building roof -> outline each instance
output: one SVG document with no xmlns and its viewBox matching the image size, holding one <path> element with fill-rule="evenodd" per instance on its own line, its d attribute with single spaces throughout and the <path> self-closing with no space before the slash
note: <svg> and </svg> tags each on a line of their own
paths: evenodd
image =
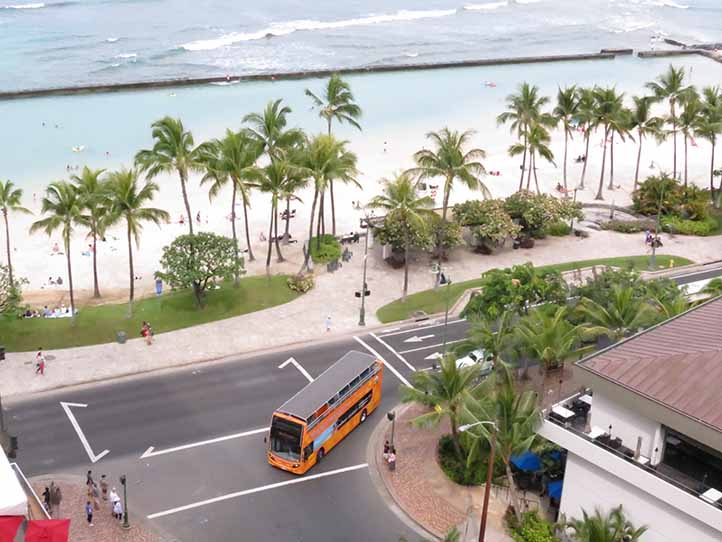
<svg viewBox="0 0 722 542">
<path fill-rule="evenodd" d="M 722 298 L 717 298 L 688 311 L 679 316 L 627 339 L 579 362 L 579 366 L 625 388 L 722 432 L 722 337 Z"/>
<path fill-rule="evenodd" d="M 356 351 L 350 351 L 325 371 L 317 378 L 306 386 L 280 407 L 278 411 L 298 417 L 305 420 L 309 418 L 314 412 L 354 379 L 375 362 L 376 358 L 370 355 Z"/>
</svg>

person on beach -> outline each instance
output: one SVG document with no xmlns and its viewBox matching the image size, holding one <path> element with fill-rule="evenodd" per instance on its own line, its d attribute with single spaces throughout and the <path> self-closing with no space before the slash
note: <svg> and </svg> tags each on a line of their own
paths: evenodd
<svg viewBox="0 0 722 542">
<path fill-rule="evenodd" d="M 35 373 L 44 376 L 44 374 L 46 363 L 46 359 L 41 346 L 36 355 L 36 369 Z"/>
<path fill-rule="evenodd" d="M 101 476 L 100 483 L 101 493 L 103 501 L 107 501 L 108 499 L 108 484 L 105 473 Z"/>
<path fill-rule="evenodd" d="M 87 501 L 85 507 L 85 511 L 88 525 L 93 528 L 93 506 L 92 506 L 90 501 Z"/>
</svg>

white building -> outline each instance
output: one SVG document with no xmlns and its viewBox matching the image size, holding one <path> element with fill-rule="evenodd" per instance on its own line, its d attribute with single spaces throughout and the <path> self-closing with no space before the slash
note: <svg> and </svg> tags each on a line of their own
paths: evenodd
<svg viewBox="0 0 722 542">
<path fill-rule="evenodd" d="M 577 374 L 590 391 L 567 399 L 547 412 L 540 434 L 568 451 L 560 510 L 567 518 L 580 517 L 582 509 L 592 514 L 597 507 L 605 512 L 621 503 L 628 518 L 637 526 L 645 525 L 650 530 L 641 538 L 645 542 L 722 542 L 722 297 L 623 341 L 576 363 Z"/>
</svg>

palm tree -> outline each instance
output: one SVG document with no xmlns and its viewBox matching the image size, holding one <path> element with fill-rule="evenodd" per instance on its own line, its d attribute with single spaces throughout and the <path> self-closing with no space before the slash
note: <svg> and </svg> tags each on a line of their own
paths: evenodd
<svg viewBox="0 0 722 542">
<path fill-rule="evenodd" d="M 722 296 L 722 278 L 717 277 L 711 280 L 701 291 L 701 293 L 708 295 L 712 297 Z"/>
<path fill-rule="evenodd" d="M 145 173 L 149 181 L 161 173 L 169 173 L 176 171 L 179 176 L 184 204 L 188 218 L 189 233 L 193 235 L 193 220 L 187 192 L 188 175 L 190 171 L 202 171 L 203 165 L 198 149 L 195 145 L 192 133 L 185 129 L 181 120 L 166 116 L 152 124 L 152 136 L 155 141 L 153 148 L 139 151 L 135 157 L 135 162 L 140 171 Z"/>
<path fill-rule="evenodd" d="M 620 106 L 617 114 L 611 119 L 610 126 L 610 178 L 608 188 L 610 190 L 614 190 L 614 151 L 615 135 L 624 142 L 627 135 L 633 142 L 633 137 L 631 136 L 632 124 L 631 117 L 632 113 L 629 109 L 624 107 L 620 100 Z"/>
<path fill-rule="evenodd" d="M 611 510 L 608 514 L 603 514 L 598 508 L 591 517 L 586 511 L 582 510 L 583 519 L 576 519 L 566 523 L 565 527 L 572 530 L 574 539 L 578 542 L 638 542 L 643 534 L 647 531 L 646 527 L 635 528 L 631 522 L 627 520 L 621 505 Z"/>
<path fill-rule="evenodd" d="M 684 294 L 679 293 L 679 294 L 672 297 L 665 297 L 661 296 L 653 299 L 652 304 L 658 313 L 658 321 L 665 321 L 687 311 L 690 307 L 690 303 Z"/>
<path fill-rule="evenodd" d="M 596 128 L 595 123 L 596 102 L 595 100 L 594 89 L 586 88 L 580 88 L 578 91 L 578 106 L 576 119 L 579 126 L 583 129 L 585 144 L 585 151 L 580 182 L 577 189 L 582 189 L 586 188 L 584 184 L 587 167 L 589 160 L 589 146 L 592 131 Z"/>
<path fill-rule="evenodd" d="M 236 269 L 240 269 L 238 243 L 236 228 L 236 203 L 239 193 L 243 208 L 246 242 L 250 261 L 254 260 L 250 236 L 248 217 L 248 209 L 250 205 L 250 191 L 255 187 L 255 183 L 258 176 L 258 169 L 255 164 L 261 153 L 261 146 L 249 137 L 248 133 L 244 131 L 235 132 L 227 130 L 224 139 L 217 139 L 201 144 L 198 150 L 200 161 L 204 164 L 205 172 L 200 184 L 210 184 L 209 193 L 209 200 L 215 198 L 223 187 L 230 182 L 232 187 L 230 216 L 235 252 Z M 234 277 L 234 284 L 238 286 L 240 277 L 237 271 Z"/>
<path fill-rule="evenodd" d="M 444 128 L 437 132 L 428 132 L 425 137 L 430 140 L 435 150 L 422 149 L 414 154 L 415 168 L 410 169 L 406 172 L 416 176 L 421 180 L 436 177 L 441 177 L 445 179 L 443 194 L 442 219 L 446 221 L 449 198 L 455 180 L 457 179 L 472 190 L 480 190 L 484 197 L 490 197 L 490 192 L 480 179 L 481 175 L 487 173 L 479 160 L 485 157 L 485 151 L 479 148 L 465 149 L 474 133 L 473 131 L 458 132 Z"/>
<path fill-rule="evenodd" d="M 630 130 L 636 130 L 639 141 L 635 172 L 634 186 L 633 191 L 637 191 L 643 141 L 647 136 L 654 136 L 660 143 L 663 137 L 663 119 L 651 115 L 651 110 L 652 98 L 648 97 L 638 97 L 633 97 L 634 107 L 631 111 L 630 126 Z"/>
<path fill-rule="evenodd" d="M 580 343 L 586 331 L 585 326 L 572 324 L 567 321 L 568 310 L 566 306 L 557 307 L 553 312 L 547 307 L 541 307 L 533 310 L 526 316 L 519 321 L 515 328 L 520 347 L 526 353 L 539 361 L 541 366 L 546 370 L 562 368 L 565 362 L 586 352 L 590 348 L 580 347 Z"/>
<path fill-rule="evenodd" d="M 470 320 L 470 326 L 467 331 L 465 340 L 453 349 L 456 354 L 464 354 L 474 349 L 481 348 L 487 353 L 492 356 L 495 361 L 501 361 L 503 355 L 514 341 L 514 329 L 516 313 L 511 310 L 505 310 L 498 319 L 483 317 L 475 317 Z"/>
<path fill-rule="evenodd" d="M 714 182 L 714 164 L 716 143 L 718 134 L 722 133 L 722 93 L 719 86 L 708 86 L 703 89 L 703 113 L 700 118 L 696 131 L 697 135 L 707 140 L 711 143 L 710 180 L 710 194 L 713 200 L 715 191 Z"/>
<path fill-rule="evenodd" d="M 109 216 L 108 212 L 107 185 L 100 178 L 106 170 L 102 169 L 92 170 L 85 166 L 80 175 L 72 175 L 71 180 L 75 183 L 81 202 L 83 213 L 79 222 L 89 228 L 92 240 L 93 273 L 94 295 L 95 299 L 100 297 L 97 267 L 97 237 L 103 238 Z"/>
<path fill-rule="evenodd" d="M 141 187 L 136 169 L 123 169 L 109 174 L 109 196 L 111 207 L 111 213 L 115 220 L 125 220 L 126 224 L 129 261 L 129 311 L 131 310 L 134 297 L 134 271 L 132 241 L 139 247 L 141 234 L 144 222 L 152 222 L 159 226 L 170 218 L 166 211 L 156 208 L 144 206 L 152 201 L 159 188 L 157 184 L 151 181 L 146 181 Z"/>
<path fill-rule="evenodd" d="M 530 127 L 527 137 L 527 142 L 530 158 L 530 164 L 529 173 L 527 181 L 527 192 L 530 188 L 530 182 L 532 171 L 534 176 L 536 191 L 538 195 L 540 192 L 537 175 L 536 160 L 536 156 L 540 156 L 555 166 L 553 158 L 553 153 L 548 145 L 551 139 L 549 133 L 542 124 L 537 123 Z"/>
<path fill-rule="evenodd" d="M 494 374 L 468 393 L 464 403 L 461 419 L 466 423 L 471 424 L 482 421 L 492 421 L 494 425 L 480 424 L 468 429 L 467 433 L 490 442 L 495 438 L 497 455 L 504 466 L 512 504 L 517 518 L 521 518 L 522 509 L 511 469 L 511 458 L 529 450 L 534 442 L 537 430 L 542 422 L 541 412 L 537 406 L 537 394 L 530 390 L 517 392 L 512 373 L 508 366 L 503 363 L 496 367 Z M 474 450 L 470 450 L 470 457 Z"/>
<path fill-rule="evenodd" d="M 384 193 L 375 197 L 367 205 L 372 208 L 384 209 L 387 218 L 398 221 L 402 226 L 404 233 L 404 279 L 402 301 L 405 301 L 408 290 L 408 271 L 410 242 L 412 230 L 423 228 L 425 215 L 431 212 L 428 208 L 433 205 L 433 200 L 428 196 L 419 196 L 416 184 L 407 172 L 398 175 L 392 179 L 381 179 L 384 186 Z"/>
<path fill-rule="evenodd" d="M 672 125 L 673 143 L 673 177 L 676 178 L 677 174 L 677 128 L 676 103 L 679 100 L 689 91 L 690 87 L 684 85 L 685 75 L 685 71 L 684 67 L 676 68 L 670 65 L 667 71 L 655 81 L 647 83 L 646 88 L 650 89 L 658 101 L 668 100 L 670 108 L 670 121 Z"/>
<path fill-rule="evenodd" d="M 617 94 L 616 89 L 612 87 L 604 88 L 598 87 L 594 89 L 594 96 L 596 104 L 594 126 L 604 126 L 603 145 L 603 156 L 598 191 L 595 197 L 596 200 L 603 200 L 604 175 L 605 171 L 608 141 L 610 133 L 610 126 L 614 123 L 618 121 L 622 104 L 623 94 Z"/>
<path fill-rule="evenodd" d="M 688 143 L 690 138 L 693 138 L 700 124 L 700 119 L 703 109 L 698 93 L 692 87 L 683 97 L 680 101 L 682 106 L 682 110 L 677 121 L 680 130 L 683 136 L 684 148 L 684 184 L 685 194 L 688 184 Z"/>
<path fill-rule="evenodd" d="M 579 311 L 588 321 L 598 329 L 603 329 L 605 334 L 611 339 L 616 341 L 648 325 L 654 317 L 654 310 L 650 305 L 636 297 L 633 288 L 628 286 L 613 285 L 610 300 L 606 306 L 587 298 L 582 299 L 579 305 Z"/>
<path fill-rule="evenodd" d="M 553 114 L 561 124 L 565 137 L 563 165 L 563 184 L 566 195 L 567 192 L 567 166 L 568 144 L 569 138 L 573 139 L 574 125 L 574 121 L 576 118 L 579 105 L 577 87 L 573 85 L 563 89 L 559 86 L 557 97 L 557 103 L 553 111 Z"/>
<path fill-rule="evenodd" d="M 18 212 L 32 215 L 31 211 L 21 205 L 23 190 L 19 188 L 15 188 L 13 182 L 9 180 L 4 182 L 0 181 L 0 209 L 2 212 L 4 220 L 6 237 L 6 245 L 8 268 L 10 288 L 14 288 L 13 271 L 11 257 L 11 248 L 9 224 L 8 216 L 10 212 Z"/>
<path fill-rule="evenodd" d="M 250 113 L 243 118 L 243 122 L 249 125 L 248 131 L 251 137 L 261 144 L 262 150 L 269 158 L 278 156 L 282 149 L 301 143 L 303 139 L 303 132 L 298 129 L 286 129 L 288 122 L 287 116 L 292 112 L 290 107 L 282 105 L 282 99 L 269 102 L 262 113 Z"/>
<path fill-rule="evenodd" d="M 61 230 L 66 256 L 71 313 L 74 321 L 75 315 L 75 305 L 70 244 L 74 225 L 82 223 L 82 202 L 77 190 L 73 184 L 64 181 L 52 182 L 47 188 L 42 201 L 41 213 L 48 216 L 33 223 L 30 229 L 31 234 L 39 230 L 43 230 L 50 236 L 55 230 Z"/>
<path fill-rule="evenodd" d="M 332 121 L 336 120 L 340 123 L 346 122 L 361 131 L 361 127 L 357 121 L 361 116 L 362 110 L 355 102 L 349 84 L 337 74 L 332 74 L 326 85 L 322 96 L 318 96 L 309 89 L 305 89 L 305 94 L 311 98 L 321 117 L 326 119 L 329 137 L 331 135 Z M 332 234 L 336 236 L 335 204 L 333 188 L 333 182 L 331 179 L 329 186 L 331 204 L 332 226 Z"/>
<path fill-rule="evenodd" d="M 523 145 L 525 149 L 527 145 L 526 135 L 531 125 L 542 120 L 547 123 L 551 122 L 550 115 L 542 119 L 542 109 L 549 101 L 549 97 L 539 97 L 539 88 L 525 82 L 520 85 L 516 94 L 512 94 L 506 97 L 507 109 L 496 118 L 499 125 L 509 123 L 511 132 L 516 132 L 517 136 L 523 139 Z M 519 187 L 520 192 L 523 188 L 523 183 L 527 153 L 523 152 L 523 157 Z"/>
<path fill-rule="evenodd" d="M 401 399 L 404 403 L 415 402 L 432 408 L 431 412 L 415 418 L 412 423 L 421 427 L 431 427 L 437 425 L 444 418 L 449 418 L 453 446 L 459 460 L 463 462 L 463 456 L 459 442 L 459 434 L 458 430 L 461 413 L 464 403 L 469 397 L 469 392 L 479 377 L 480 366 L 462 367 L 457 366 L 454 356 L 446 356 L 441 361 L 439 371 L 414 372 L 410 377 L 412 387 L 402 385 L 400 389 Z"/>
</svg>

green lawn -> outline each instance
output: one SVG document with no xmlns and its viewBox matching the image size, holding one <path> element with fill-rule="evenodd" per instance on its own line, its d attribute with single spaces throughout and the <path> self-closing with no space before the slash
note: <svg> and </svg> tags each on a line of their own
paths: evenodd
<svg viewBox="0 0 722 542">
<path fill-rule="evenodd" d="M 451 306 L 456 302 L 467 289 L 480 286 L 482 278 L 478 278 L 441 287 L 436 290 L 430 289 L 407 296 L 405 303 L 398 299 L 380 308 L 376 314 L 381 322 L 385 323 L 407 319 L 416 311 L 422 310 L 427 314 L 443 313 L 447 300 Z M 649 262 L 649 255 L 639 255 L 641 256 L 606 258 L 569 262 L 538 267 L 542 270 L 556 270 L 562 272 L 596 265 L 625 267 L 631 263 L 637 270 L 647 270 Z M 664 255 L 656 255 L 657 269 L 668 268 L 672 259 L 675 267 L 695 263 L 682 257 Z"/>
<path fill-rule="evenodd" d="M 127 303 L 82 308 L 77 316 L 75 326 L 71 326 L 71 319 L 11 319 L 0 321 L 0 342 L 9 351 L 30 351 L 38 348 L 53 349 L 105 343 L 115 341 L 117 331 L 125 331 L 130 339 L 139 336 L 142 321 L 150 321 L 155 334 L 188 327 L 253 312 L 289 302 L 301 295 L 287 287 L 285 274 L 270 277 L 258 276 L 243 278 L 239 288 L 234 288 L 232 283 L 223 283 L 220 289 L 208 291 L 205 308 L 197 310 L 191 291 L 173 292 L 156 297 L 139 300 L 135 303 L 132 318 L 127 318 Z"/>
</svg>

